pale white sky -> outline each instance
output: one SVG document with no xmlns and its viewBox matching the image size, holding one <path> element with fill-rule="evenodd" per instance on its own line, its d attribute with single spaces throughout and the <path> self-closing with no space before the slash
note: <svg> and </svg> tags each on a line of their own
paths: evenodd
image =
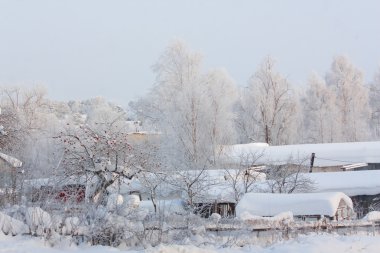
<svg viewBox="0 0 380 253">
<path fill-rule="evenodd" d="M 371 80 L 380 63 L 380 1 L 332 0 L 291 0 L 276 1 L 272 0 L 259 1 L 247 0 L 194 0 L 190 1 L 170 0 L 134 0 L 63 0 L 0 0 L 0 85 L 19 85 L 30 86 L 37 83 L 47 86 L 50 98 L 62 100 L 79 99 L 101 96 L 125 106 L 129 101 L 145 94 L 155 81 L 151 68 L 164 48 L 175 38 L 180 38 L 186 41 L 192 49 L 202 51 L 207 68 L 223 67 L 227 69 L 238 85 L 244 86 L 259 63 L 268 54 L 278 59 L 278 69 L 296 85 L 302 85 L 313 70 L 323 75 L 329 67 L 334 55 L 345 54 L 366 73 L 366 80 Z"/>
</svg>

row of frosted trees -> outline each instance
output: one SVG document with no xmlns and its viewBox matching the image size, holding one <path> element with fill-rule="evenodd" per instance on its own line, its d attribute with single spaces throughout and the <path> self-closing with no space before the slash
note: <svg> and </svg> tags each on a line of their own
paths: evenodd
<svg viewBox="0 0 380 253">
<path fill-rule="evenodd" d="M 323 77 L 312 72 L 305 86 L 295 87 L 281 74 L 276 70 L 275 61 L 270 57 L 265 58 L 250 78 L 246 87 L 238 88 L 224 69 L 205 70 L 202 66 L 202 58 L 200 54 L 189 50 L 183 42 L 177 40 L 165 50 L 153 68 L 156 74 L 156 83 L 148 95 L 131 105 L 139 118 L 168 133 L 173 130 L 179 134 L 188 136 L 188 140 L 192 147 L 188 147 L 189 154 L 196 155 L 197 150 L 194 146 L 205 147 L 201 141 L 211 142 L 214 151 L 216 145 L 229 143 L 264 142 L 274 145 L 297 143 L 315 143 L 361 141 L 378 139 L 380 135 L 380 103 L 378 97 L 380 90 L 380 70 L 375 76 L 374 80 L 369 84 L 365 83 L 363 73 L 344 56 L 338 56 L 334 58 L 329 71 Z M 185 123 L 186 128 L 180 126 Z"/>
</svg>

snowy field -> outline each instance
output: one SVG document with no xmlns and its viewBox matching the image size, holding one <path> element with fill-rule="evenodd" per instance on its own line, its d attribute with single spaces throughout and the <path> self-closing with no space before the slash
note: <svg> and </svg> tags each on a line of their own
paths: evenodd
<svg viewBox="0 0 380 253">
<path fill-rule="evenodd" d="M 163 245 L 156 248 L 150 248 L 143 251 L 127 251 L 124 249 L 117 249 L 109 247 L 97 246 L 70 246 L 63 243 L 52 248 L 47 245 L 41 239 L 32 239 L 24 237 L 13 237 L 0 235 L 0 253 L 69 253 L 73 252 L 90 253 L 128 252 L 133 253 L 141 252 L 156 253 L 203 253 L 208 252 L 239 253 L 249 252 L 262 253 L 325 253 L 333 252 L 336 253 L 356 253 L 360 252 L 367 253 L 380 253 L 380 237 L 376 236 L 340 236 L 327 234 L 325 235 L 315 235 L 301 236 L 297 239 L 275 244 L 269 247 L 265 248 L 250 246 L 242 248 L 201 248 L 194 246 L 179 246 L 175 245 L 165 246 Z"/>
</svg>

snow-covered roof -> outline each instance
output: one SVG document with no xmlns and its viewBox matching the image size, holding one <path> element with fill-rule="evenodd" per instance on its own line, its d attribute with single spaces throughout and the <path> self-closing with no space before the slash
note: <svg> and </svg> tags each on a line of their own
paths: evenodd
<svg viewBox="0 0 380 253">
<path fill-rule="evenodd" d="M 161 211 L 164 211 L 168 213 L 184 213 L 185 211 L 184 207 L 185 205 L 184 201 L 180 199 L 174 199 L 170 200 L 156 200 L 157 209 Z M 154 208 L 153 204 L 151 200 L 146 200 L 144 201 L 140 201 L 139 206 L 140 209 L 144 209 L 150 211 L 148 212 L 154 213 Z"/>
<path fill-rule="evenodd" d="M 334 172 L 318 173 L 305 173 L 304 176 L 310 179 L 315 183 L 314 187 L 316 192 L 323 192 L 338 191 L 343 192 L 349 196 L 366 195 L 371 195 L 380 194 L 380 170 L 364 170 L 362 171 Z"/>
<path fill-rule="evenodd" d="M 291 157 L 293 161 L 300 161 L 305 160 L 305 164 L 308 164 L 312 153 L 315 153 L 314 166 L 318 167 L 347 165 L 355 163 L 380 163 L 380 157 L 379 153 L 380 147 L 380 142 L 349 142 L 345 143 L 334 143 L 312 144 L 287 145 L 279 146 L 267 146 L 255 143 L 225 146 L 223 155 L 226 161 L 235 162 L 241 162 L 242 157 L 244 157 L 249 154 L 259 157 L 255 164 L 288 164 Z"/>
<path fill-rule="evenodd" d="M 343 193 L 339 192 L 330 192 L 326 193 L 313 193 L 291 194 L 251 193 L 245 194 L 236 207 L 236 215 L 239 217 L 248 213 L 255 216 L 274 216 L 280 213 L 291 211 L 295 216 L 302 215 L 317 215 L 334 216 L 341 201 L 345 202 L 348 207 L 353 208 L 353 205 L 351 199 Z"/>
<path fill-rule="evenodd" d="M 13 157 L 0 152 L 0 158 L 4 160 L 6 162 L 13 167 L 18 168 L 22 166 L 22 162 L 19 160 Z"/>
</svg>

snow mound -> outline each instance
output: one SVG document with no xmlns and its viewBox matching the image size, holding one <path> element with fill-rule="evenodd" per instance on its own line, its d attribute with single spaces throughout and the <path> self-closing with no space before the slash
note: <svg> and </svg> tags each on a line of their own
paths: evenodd
<svg viewBox="0 0 380 253">
<path fill-rule="evenodd" d="M 380 211 L 374 211 L 370 212 L 364 217 L 363 216 L 363 220 L 370 221 L 380 221 Z"/>
</svg>

